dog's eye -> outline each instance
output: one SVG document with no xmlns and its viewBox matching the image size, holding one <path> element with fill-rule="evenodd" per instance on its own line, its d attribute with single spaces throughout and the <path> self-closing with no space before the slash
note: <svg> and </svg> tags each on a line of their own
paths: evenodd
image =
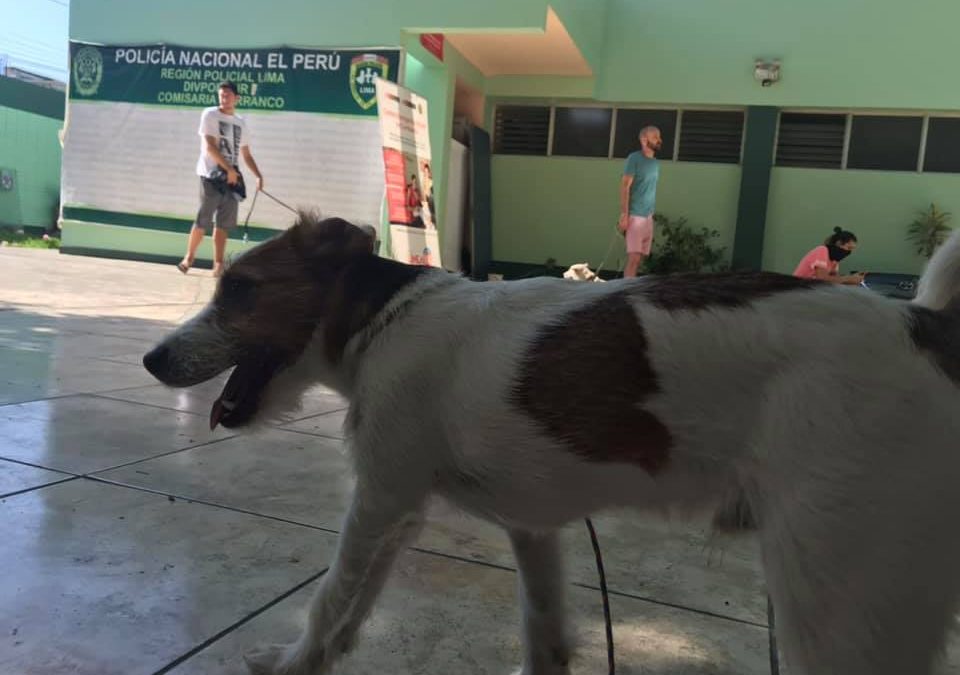
<svg viewBox="0 0 960 675">
<path fill-rule="evenodd" d="M 252 303 L 256 285 L 255 281 L 247 277 L 236 275 L 226 275 L 222 281 L 219 294 L 222 304 L 226 305 L 232 308 L 241 308 Z"/>
<path fill-rule="evenodd" d="M 245 277 L 235 277 L 226 279 L 226 292 L 233 295 L 241 295 L 251 290 L 253 285 L 252 280 Z"/>
</svg>

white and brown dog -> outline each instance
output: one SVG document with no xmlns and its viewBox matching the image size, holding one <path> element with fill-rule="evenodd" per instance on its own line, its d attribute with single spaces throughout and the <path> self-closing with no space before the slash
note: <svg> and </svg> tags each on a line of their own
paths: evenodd
<svg viewBox="0 0 960 675">
<path fill-rule="evenodd" d="M 294 227 L 243 255 L 226 271 L 209 306 L 144 356 L 145 365 L 162 383 L 183 388 L 236 367 L 211 411 L 211 423 L 239 428 L 292 407 L 311 384 L 327 383 L 351 401 L 345 422 L 358 481 L 333 563 L 312 603 L 305 632 L 293 646 L 264 648 L 247 657 L 253 673 L 295 675 L 323 674 L 350 644 L 386 580 L 397 553 L 417 535 L 428 498 L 435 493 L 508 530 L 519 565 L 524 616 L 523 675 L 560 675 L 570 672 L 557 528 L 609 506 L 725 510 L 732 500 L 745 500 L 758 525 L 768 589 L 776 609 L 780 643 L 793 675 L 927 675 L 934 668 L 960 594 L 960 538 L 954 533 L 960 506 L 960 233 L 941 248 L 924 277 L 917 302 L 904 304 L 858 289 L 764 273 L 650 278 L 587 285 L 546 278 L 498 284 L 470 282 L 451 274 L 374 257 L 362 232 L 344 220 L 303 217 Z"/>
</svg>

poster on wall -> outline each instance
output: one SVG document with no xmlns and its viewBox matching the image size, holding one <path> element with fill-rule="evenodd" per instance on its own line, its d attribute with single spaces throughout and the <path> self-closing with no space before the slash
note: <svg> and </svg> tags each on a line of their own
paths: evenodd
<svg viewBox="0 0 960 675">
<path fill-rule="evenodd" d="M 391 244 L 394 258 L 405 263 L 440 267 L 441 263 L 432 173 L 427 100 L 396 83 L 381 79 L 376 81 L 376 93 L 382 145 L 383 167 L 386 183 L 387 214 L 391 229 Z"/>
<path fill-rule="evenodd" d="M 223 81 L 234 81 L 241 95 L 236 111 L 248 124 L 251 151 L 264 176 L 266 189 L 291 206 L 317 209 L 355 222 L 378 225 L 383 192 L 382 151 L 378 131 L 376 80 L 398 81 L 401 58 L 400 49 L 226 49 L 183 47 L 174 45 L 124 46 L 71 42 L 68 111 L 64 142 L 61 195 L 65 219 L 172 230 L 193 219 L 196 212 L 198 185 L 195 167 L 201 146 L 198 131 L 202 109 L 217 105 L 217 86 Z M 272 200 L 260 199 L 250 221 L 251 226 L 274 230 L 289 227 L 295 216 Z"/>
</svg>

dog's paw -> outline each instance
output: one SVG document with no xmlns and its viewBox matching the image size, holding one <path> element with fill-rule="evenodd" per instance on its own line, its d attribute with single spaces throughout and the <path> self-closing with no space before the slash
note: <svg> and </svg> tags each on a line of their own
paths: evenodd
<svg viewBox="0 0 960 675">
<path fill-rule="evenodd" d="M 324 670 L 322 666 L 323 658 L 307 661 L 302 658 L 295 645 L 268 645 L 247 652 L 244 657 L 250 675 L 320 675 Z"/>
<path fill-rule="evenodd" d="M 243 657 L 250 675 L 279 675 L 278 667 L 284 658 L 289 648 L 288 646 L 278 645 L 270 645 L 263 647 L 259 647 L 245 653 Z"/>
</svg>

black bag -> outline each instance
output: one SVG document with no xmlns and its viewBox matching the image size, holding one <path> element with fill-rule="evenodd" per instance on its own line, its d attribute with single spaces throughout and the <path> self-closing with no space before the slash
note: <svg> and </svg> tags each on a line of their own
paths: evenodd
<svg viewBox="0 0 960 675">
<path fill-rule="evenodd" d="M 230 185 L 227 180 L 228 177 L 227 172 L 218 166 L 206 180 L 213 184 L 221 194 L 231 191 L 234 193 L 239 201 L 243 201 L 246 197 L 246 190 L 243 175 L 237 166 L 233 167 L 238 175 L 238 180 L 234 185 Z"/>
</svg>

